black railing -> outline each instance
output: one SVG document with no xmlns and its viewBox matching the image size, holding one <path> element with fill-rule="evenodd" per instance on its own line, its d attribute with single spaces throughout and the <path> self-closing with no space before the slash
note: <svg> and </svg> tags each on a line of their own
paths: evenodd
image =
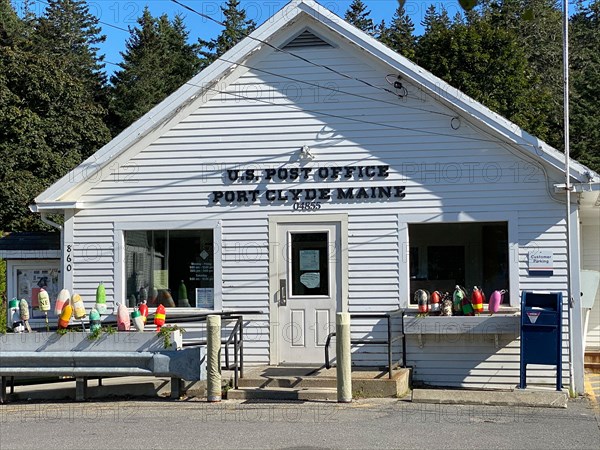
<svg viewBox="0 0 600 450">
<path fill-rule="evenodd" d="M 205 322 L 208 315 L 220 315 L 223 322 L 227 322 L 235 320 L 235 324 L 231 332 L 227 338 L 221 340 L 221 344 L 224 345 L 224 351 L 225 363 L 222 368 L 225 370 L 233 370 L 234 374 L 234 388 L 239 389 L 239 378 L 243 378 L 244 367 L 243 348 L 243 316 L 238 312 L 212 312 L 201 315 L 185 316 L 172 316 L 171 322 L 179 323 L 190 322 Z M 184 343 L 184 346 L 206 345 L 206 340 L 189 340 Z M 260 311 L 244 311 L 245 314 L 260 314 Z M 233 343 L 233 363 L 231 364 L 231 354 L 230 347 Z"/>
<path fill-rule="evenodd" d="M 405 311 L 400 309 L 392 312 L 376 314 L 350 314 L 351 319 L 386 319 L 387 329 L 387 335 L 386 339 L 375 339 L 371 338 L 351 339 L 351 345 L 359 344 L 374 345 L 387 345 L 387 350 L 388 362 L 387 367 L 389 378 L 393 378 L 393 370 L 396 365 L 393 360 L 393 344 L 399 340 L 402 340 L 402 363 L 399 367 L 406 367 L 406 343 L 404 329 L 404 315 Z M 328 335 L 325 346 L 325 366 L 327 369 L 331 368 L 329 353 L 329 349 L 332 337 L 337 334 L 333 332 Z M 392 319 L 397 316 L 401 316 L 400 327 L 400 332 L 397 336 L 393 336 L 392 325 Z"/>
<path fill-rule="evenodd" d="M 239 385 L 238 380 L 243 377 L 243 316 L 232 316 L 227 319 L 231 320 L 235 319 L 236 323 L 230 335 L 226 340 L 221 342 L 225 345 L 225 370 L 234 370 L 234 388 L 238 389 Z M 229 352 L 229 345 L 233 342 L 233 357 L 234 361 L 232 366 L 230 363 Z"/>
</svg>

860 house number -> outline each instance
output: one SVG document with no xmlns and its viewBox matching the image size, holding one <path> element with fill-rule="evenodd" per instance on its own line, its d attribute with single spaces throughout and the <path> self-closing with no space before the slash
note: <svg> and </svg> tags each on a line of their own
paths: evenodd
<svg viewBox="0 0 600 450">
<path fill-rule="evenodd" d="M 321 209 L 321 203 L 319 202 L 296 202 L 295 204 L 294 202 L 292 209 L 295 211 L 302 211 L 306 212 L 315 211 Z"/>
</svg>

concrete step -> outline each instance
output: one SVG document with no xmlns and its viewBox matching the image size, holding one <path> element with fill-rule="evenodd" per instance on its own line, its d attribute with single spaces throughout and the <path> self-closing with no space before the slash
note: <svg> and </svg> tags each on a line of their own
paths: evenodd
<svg viewBox="0 0 600 450">
<path fill-rule="evenodd" d="M 295 389 L 318 388 L 323 388 L 336 389 L 337 386 L 335 378 L 314 377 L 266 377 L 247 377 L 239 379 L 239 387 L 250 388 L 284 388 Z"/>
<path fill-rule="evenodd" d="M 279 368 L 270 367 L 248 371 L 244 378 L 239 379 L 239 388 L 254 389 L 260 392 L 267 391 L 272 389 L 295 390 L 330 389 L 335 391 L 337 386 L 336 369 L 305 370 L 294 368 Z M 392 378 L 388 378 L 388 373 L 377 370 L 352 369 L 352 390 L 355 397 L 365 398 L 382 397 L 403 397 L 409 390 L 410 369 L 398 369 L 394 370 Z"/>
<path fill-rule="evenodd" d="M 278 387 L 260 388 L 250 388 L 246 387 L 244 388 L 234 389 L 227 391 L 227 400 L 259 399 L 264 400 L 281 400 L 322 401 L 337 401 L 337 390 L 328 388 L 302 388 L 298 389 Z"/>
<path fill-rule="evenodd" d="M 584 361 L 586 363 L 600 363 L 600 351 L 587 351 L 585 352 Z"/>
<path fill-rule="evenodd" d="M 600 374 L 600 363 L 587 363 L 586 361 L 585 366 L 585 368 L 586 372 L 591 373 Z"/>
</svg>

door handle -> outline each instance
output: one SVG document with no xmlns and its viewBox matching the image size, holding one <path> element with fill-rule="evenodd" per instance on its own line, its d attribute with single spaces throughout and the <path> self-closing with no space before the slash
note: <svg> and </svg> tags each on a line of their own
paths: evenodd
<svg viewBox="0 0 600 450">
<path fill-rule="evenodd" d="M 287 297 L 286 280 L 284 279 L 280 279 L 279 298 L 279 306 L 286 306 L 287 304 Z"/>
</svg>

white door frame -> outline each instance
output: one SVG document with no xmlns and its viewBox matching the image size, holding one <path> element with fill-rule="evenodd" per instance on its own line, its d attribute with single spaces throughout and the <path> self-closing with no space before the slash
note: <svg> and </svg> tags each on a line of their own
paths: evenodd
<svg viewBox="0 0 600 450">
<path fill-rule="evenodd" d="M 280 361 L 279 337 L 280 333 L 279 327 L 280 321 L 278 299 L 279 285 L 277 261 L 280 249 L 278 239 L 278 224 L 303 224 L 336 223 L 340 225 L 340 254 L 339 266 L 341 273 L 341 286 L 337 287 L 340 291 L 342 312 L 348 312 L 348 215 L 344 213 L 338 214 L 304 215 L 297 214 L 287 215 L 269 215 L 269 319 L 270 323 L 269 350 L 269 360 L 271 365 L 278 365 Z"/>
</svg>

